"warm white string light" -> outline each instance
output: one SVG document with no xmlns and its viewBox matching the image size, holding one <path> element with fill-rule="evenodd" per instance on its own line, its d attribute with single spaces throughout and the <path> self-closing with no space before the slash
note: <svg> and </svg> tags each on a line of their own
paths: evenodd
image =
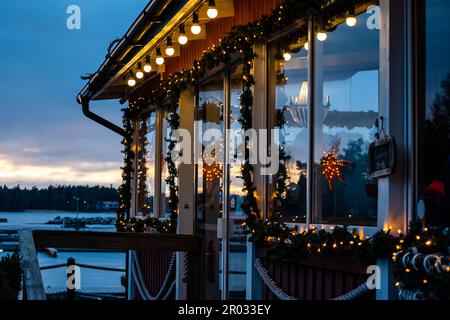
<svg viewBox="0 0 450 320">
<path fill-rule="evenodd" d="M 179 28 L 179 33 L 178 42 L 180 45 L 184 45 L 187 44 L 188 40 L 188 38 L 185 31 L 185 27 L 183 23 Z"/>
<path fill-rule="evenodd" d="M 192 34 L 197 35 L 201 33 L 202 29 L 199 22 L 199 17 L 197 12 L 196 11 L 193 15 L 193 19 L 191 29 Z"/>
<path fill-rule="evenodd" d="M 139 79 L 139 80 L 144 78 L 144 74 L 143 72 L 141 63 L 138 63 L 138 68 L 136 74 L 136 78 Z"/>
<path fill-rule="evenodd" d="M 133 87 L 136 85 L 136 81 L 134 77 L 134 75 L 132 71 L 130 71 L 130 75 L 128 79 L 128 86 Z"/>
<path fill-rule="evenodd" d="M 148 56 L 147 55 L 146 60 L 144 66 L 144 72 L 149 73 L 152 71 L 152 65 L 151 67 L 150 57 Z"/>
<path fill-rule="evenodd" d="M 211 19 L 215 19 L 218 15 L 218 11 L 216 7 L 215 1 L 213 0 L 209 0 L 208 8 L 207 12 L 207 16 Z"/>
<path fill-rule="evenodd" d="M 165 60 L 161 53 L 161 49 L 159 48 L 157 48 L 156 51 L 156 57 L 155 61 L 157 65 L 163 65 L 165 61 Z"/>
<path fill-rule="evenodd" d="M 284 52 L 283 55 L 284 60 L 287 62 L 291 60 L 292 59 L 292 55 L 288 52 Z"/>
<path fill-rule="evenodd" d="M 347 26 L 352 27 L 356 26 L 358 21 L 355 13 L 355 9 L 353 8 L 350 10 L 349 11 L 346 20 L 346 22 Z"/>
<path fill-rule="evenodd" d="M 175 50 L 173 46 L 172 39 L 173 38 L 169 37 L 167 39 L 167 46 L 165 52 L 169 57 L 174 55 L 175 54 Z"/>
</svg>

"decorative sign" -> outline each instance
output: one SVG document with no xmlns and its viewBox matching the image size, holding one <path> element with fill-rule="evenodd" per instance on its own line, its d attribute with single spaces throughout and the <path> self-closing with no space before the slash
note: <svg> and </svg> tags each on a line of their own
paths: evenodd
<svg viewBox="0 0 450 320">
<path fill-rule="evenodd" d="M 378 140 L 371 144 L 369 148 L 369 174 L 371 178 L 380 178 L 388 176 L 393 174 L 395 169 L 396 161 L 396 146 L 394 138 L 388 136 L 382 140 Z"/>
</svg>

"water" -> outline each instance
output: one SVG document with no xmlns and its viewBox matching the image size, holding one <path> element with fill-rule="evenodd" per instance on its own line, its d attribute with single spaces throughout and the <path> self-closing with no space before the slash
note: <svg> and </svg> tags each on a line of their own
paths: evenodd
<svg viewBox="0 0 450 320">
<path fill-rule="evenodd" d="M 38 258 L 40 266 L 45 266 L 66 263 L 68 258 L 73 257 L 77 263 L 125 269 L 125 253 L 101 252 L 87 252 L 59 251 L 56 258 L 50 256 L 44 252 L 38 252 Z M 0 219 L 5 218 L 9 221 L 6 223 L 0 223 L 0 230 L 24 228 L 29 228 L 35 230 L 64 230 L 61 225 L 48 225 L 45 223 L 59 216 L 75 218 L 77 213 L 67 212 L 20 212 L 18 213 L 0 212 Z M 81 288 L 89 292 L 89 288 L 104 288 L 106 292 L 119 290 L 124 291 L 120 278 L 124 273 L 86 269 L 81 268 Z M 42 271 L 42 275 L 45 287 L 47 292 L 53 292 L 66 287 L 66 268 L 60 268 L 58 269 L 46 270 Z M 114 225 L 90 225 L 84 230 L 95 231 L 115 231 Z M 116 215 L 113 213 L 80 213 L 78 217 L 110 217 Z M 0 255 L 8 254 L 5 252 Z"/>
</svg>

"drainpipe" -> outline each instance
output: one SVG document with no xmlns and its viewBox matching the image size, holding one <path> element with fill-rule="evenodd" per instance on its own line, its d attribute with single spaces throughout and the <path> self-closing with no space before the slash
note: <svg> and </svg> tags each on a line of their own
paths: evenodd
<svg viewBox="0 0 450 320">
<path fill-rule="evenodd" d="M 90 110 L 90 106 L 89 104 L 90 100 L 88 98 L 79 96 L 77 100 L 82 106 L 82 110 L 84 115 L 88 118 L 99 124 L 116 133 L 125 138 L 126 134 L 126 133 L 124 129 L 116 125 L 102 117 L 94 113 Z"/>
</svg>

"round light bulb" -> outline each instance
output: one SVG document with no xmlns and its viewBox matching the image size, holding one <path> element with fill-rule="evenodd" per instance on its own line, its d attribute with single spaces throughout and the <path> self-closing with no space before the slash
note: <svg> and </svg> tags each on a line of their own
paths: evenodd
<svg viewBox="0 0 450 320">
<path fill-rule="evenodd" d="M 322 42 L 326 40 L 327 40 L 327 33 L 322 31 L 320 32 L 318 32 L 317 35 L 317 39 Z"/>
<path fill-rule="evenodd" d="M 150 63 L 146 63 L 144 66 L 144 72 L 149 73 L 152 71 L 152 67 Z"/>
<path fill-rule="evenodd" d="M 169 56 L 173 56 L 175 53 L 175 49 L 171 46 L 170 46 L 166 48 L 165 53 Z"/>
<path fill-rule="evenodd" d="M 307 41 L 304 45 L 305 50 L 308 51 L 309 51 L 309 44 Z"/>
<path fill-rule="evenodd" d="M 158 56 L 155 60 L 156 64 L 159 65 L 163 65 L 165 60 L 164 59 L 162 56 Z"/>
<path fill-rule="evenodd" d="M 201 28 L 200 24 L 196 23 L 191 26 L 191 30 L 192 34 L 196 35 L 200 34 L 202 29 Z"/>
<path fill-rule="evenodd" d="M 128 86 L 133 87 L 136 85 L 136 80 L 134 78 L 130 78 L 128 81 Z"/>
<path fill-rule="evenodd" d="M 136 78 L 138 79 L 142 79 L 144 77 L 144 73 L 140 70 L 139 69 L 136 73 Z"/>
<path fill-rule="evenodd" d="M 283 54 L 283 57 L 286 62 L 290 61 L 292 59 L 292 55 L 289 53 L 287 52 Z"/>
<path fill-rule="evenodd" d="M 187 36 L 183 34 L 178 37 L 178 42 L 180 45 L 184 45 L 187 44 L 188 40 Z"/>
<path fill-rule="evenodd" d="M 349 16 L 348 18 L 347 16 L 346 22 L 347 26 L 352 27 L 356 26 L 357 22 L 357 18 L 354 16 Z"/>
<path fill-rule="evenodd" d="M 208 8 L 207 12 L 207 16 L 211 19 L 213 19 L 217 17 L 218 15 L 218 11 L 215 7 L 212 7 Z"/>
</svg>

